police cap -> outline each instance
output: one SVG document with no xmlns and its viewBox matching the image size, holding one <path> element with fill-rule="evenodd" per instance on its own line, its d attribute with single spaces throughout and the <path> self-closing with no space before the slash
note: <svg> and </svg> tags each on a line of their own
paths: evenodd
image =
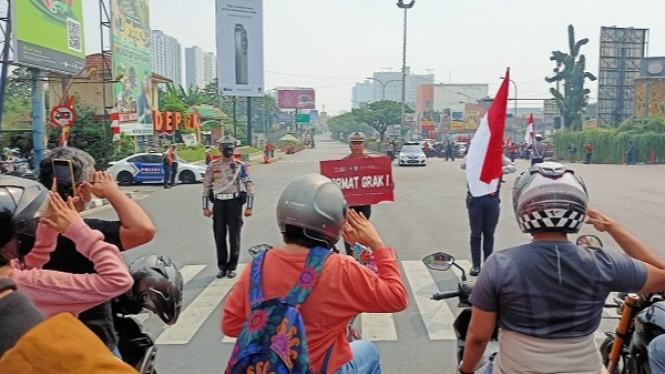
<svg viewBox="0 0 665 374">
<path fill-rule="evenodd" d="M 357 142 L 361 143 L 365 141 L 365 135 L 361 132 L 356 132 L 352 134 L 351 134 L 349 138 L 349 141 L 352 142 Z"/>
<path fill-rule="evenodd" d="M 236 139 L 231 136 L 225 136 L 225 137 L 218 139 L 216 143 L 223 148 L 235 148 L 236 144 Z"/>
</svg>

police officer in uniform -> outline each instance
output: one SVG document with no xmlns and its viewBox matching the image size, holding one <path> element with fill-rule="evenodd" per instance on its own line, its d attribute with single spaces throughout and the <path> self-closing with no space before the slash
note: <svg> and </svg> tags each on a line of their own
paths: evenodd
<svg viewBox="0 0 665 374">
<path fill-rule="evenodd" d="M 244 163 L 234 160 L 234 155 L 236 140 L 230 136 L 226 136 L 218 142 L 222 157 L 213 161 L 208 165 L 203 185 L 203 213 L 205 217 L 213 217 L 213 228 L 216 245 L 218 270 L 217 278 L 228 277 L 233 278 L 237 275 L 236 270 L 239 258 L 241 229 L 243 225 L 242 211 L 244 203 L 248 204 L 243 216 L 250 217 L 253 211 L 255 189 L 248 172 L 247 167 Z M 227 249 L 227 229 L 229 233 L 230 256 Z M 212 203 L 212 210 L 209 208 Z"/>
<path fill-rule="evenodd" d="M 349 146 L 351 153 L 343 160 L 354 159 L 363 159 L 371 157 L 364 153 L 365 148 L 364 143 L 365 139 L 365 135 L 361 132 L 356 132 L 349 136 Z M 350 206 L 349 208 L 359 213 L 361 213 L 368 219 L 370 219 L 371 213 L 371 205 L 360 205 L 358 206 Z M 350 244 L 345 242 L 345 247 L 347 255 L 352 255 L 353 251 Z"/>
</svg>

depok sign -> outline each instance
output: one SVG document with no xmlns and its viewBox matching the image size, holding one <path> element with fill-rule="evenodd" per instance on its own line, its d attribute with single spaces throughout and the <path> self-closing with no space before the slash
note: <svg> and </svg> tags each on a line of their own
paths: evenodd
<svg viewBox="0 0 665 374">
<path fill-rule="evenodd" d="M 339 185 L 349 206 L 368 205 L 372 205 L 384 201 L 394 201 L 394 182 L 392 178 L 392 169 L 389 157 L 373 157 L 369 158 L 320 161 L 320 173 Z"/>
<path fill-rule="evenodd" d="M 218 71 L 219 89 L 221 94 L 225 96 L 250 97 L 264 97 L 263 8 L 263 0 L 216 0 L 216 10 Z"/>
<path fill-rule="evenodd" d="M 280 109 L 289 109 L 293 110 L 300 109 L 315 109 L 315 89 L 279 89 L 277 92 L 277 104 Z"/>
<path fill-rule="evenodd" d="M 14 62 L 20 65 L 72 75 L 79 73 L 85 66 L 85 61 L 82 0 L 51 1 L 43 0 L 12 0 L 11 4 L 14 32 L 13 46 L 14 52 Z"/>
</svg>

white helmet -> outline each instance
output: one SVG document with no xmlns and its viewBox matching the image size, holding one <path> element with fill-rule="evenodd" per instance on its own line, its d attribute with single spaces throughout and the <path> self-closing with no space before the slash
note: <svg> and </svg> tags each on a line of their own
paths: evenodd
<svg viewBox="0 0 665 374">
<path fill-rule="evenodd" d="M 561 232 L 573 234 L 578 232 L 584 222 L 588 203 L 588 195 L 584 181 L 570 169 L 560 163 L 552 162 L 545 162 L 532 165 L 530 170 L 521 174 L 516 180 L 513 189 L 513 206 L 517 221 L 523 233 L 556 232 Z"/>
</svg>

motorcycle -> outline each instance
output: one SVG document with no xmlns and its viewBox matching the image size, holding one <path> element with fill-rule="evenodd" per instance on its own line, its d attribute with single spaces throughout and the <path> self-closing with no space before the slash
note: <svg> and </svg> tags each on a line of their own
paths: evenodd
<svg viewBox="0 0 665 374">
<path fill-rule="evenodd" d="M 350 321 L 347 327 L 347 338 L 349 342 L 352 342 L 361 339 L 361 335 L 359 331 L 355 326 L 356 316 L 350 320 Z M 273 246 L 266 244 L 260 244 L 250 247 L 248 250 L 248 252 L 252 258 L 254 258 L 263 252 L 270 250 Z M 361 258 L 357 258 L 362 265 L 367 266 L 374 271 L 370 257 L 373 261 L 373 258 L 370 253 L 365 256 Z M 358 253 L 358 251 L 364 251 L 366 247 L 356 243 L 352 248 Z M 337 249 L 331 249 L 332 252 L 338 253 Z M 363 263 L 363 260 L 368 261 Z"/>
<path fill-rule="evenodd" d="M 459 298 L 458 308 L 463 308 L 454 321 L 453 326 L 457 339 L 457 354 L 458 364 L 462 361 L 464 354 L 466 338 L 472 315 L 472 306 L 469 299 L 473 289 L 473 284 L 468 282 L 465 270 L 455 262 L 454 257 L 447 253 L 440 252 L 425 256 L 422 261 L 428 269 L 439 271 L 448 271 L 452 266 L 461 271 L 461 279 L 458 283 L 457 290 L 439 292 L 432 295 L 431 299 L 437 301 L 453 298 Z M 498 325 L 497 325 L 489 343 L 478 365 L 479 369 L 492 360 L 498 352 Z"/>
<path fill-rule="evenodd" d="M 603 363 L 611 374 L 651 374 L 648 358 L 648 347 L 651 341 L 665 332 L 665 303 L 663 293 L 638 294 L 634 293 L 620 293 L 614 299 L 614 303 L 606 303 L 605 308 L 615 308 L 617 313 L 620 317 L 618 325 L 615 332 L 606 332 L 606 337 L 600 347 Z M 602 248 L 602 242 L 596 237 L 592 236 L 596 243 L 596 247 Z"/>
<path fill-rule="evenodd" d="M 134 264 L 142 264 L 143 257 L 130 264 L 130 272 L 134 279 L 134 286 L 126 293 L 112 300 L 112 307 L 114 326 L 118 334 L 118 348 L 124 362 L 131 366 L 140 374 L 158 374 L 155 367 L 157 348 L 152 338 L 143 328 L 141 323 L 136 319 L 136 315 L 148 311 L 157 316 L 167 325 L 175 324 L 181 311 L 183 282 L 182 275 L 167 256 L 147 256 L 148 259 L 157 259 L 146 267 L 141 267 L 137 270 L 133 269 Z M 165 301 L 165 304 L 156 303 L 157 299 Z M 164 308 L 164 304 L 169 306 Z"/>
</svg>

